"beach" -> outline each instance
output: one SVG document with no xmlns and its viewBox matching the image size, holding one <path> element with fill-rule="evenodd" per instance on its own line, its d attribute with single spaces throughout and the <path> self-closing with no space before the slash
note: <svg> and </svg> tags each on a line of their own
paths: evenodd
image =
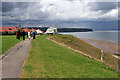
<svg viewBox="0 0 120 80">
<path fill-rule="evenodd" d="M 118 47 L 119 47 L 117 43 L 113 43 L 108 41 L 99 40 L 91 39 L 85 39 L 81 38 L 79 39 L 83 40 L 88 43 L 94 46 L 95 46 L 95 47 L 110 53 L 113 54 L 118 54 Z"/>
</svg>

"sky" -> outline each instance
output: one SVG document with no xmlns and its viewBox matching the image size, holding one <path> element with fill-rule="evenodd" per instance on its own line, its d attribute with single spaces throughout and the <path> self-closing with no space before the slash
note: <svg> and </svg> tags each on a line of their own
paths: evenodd
<svg viewBox="0 0 120 80">
<path fill-rule="evenodd" d="M 53 26 L 61 28 L 65 27 L 79 28 L 91 28 L 96 30 L 99 29 L 117 29 L 118 27 L 118 4 L 117 0 L 112 1 L 112 0 L 104 2 L 102 0 L 98 2 L 97 0 L 90 0 L 92 1 L 86 0 L 41 0 L 34 2 L 32 0 L 30 1 L 17 1 L 19 2 L 12 0 L 6 0 L 2 1 L 2 9 L 0 12 L 2 15 L 2 26 L 18 26 L 19 24 L 23 27 L 29 27 L 33 26 L 35 27 L 40 26 L 44 27 L 45 26 Z"/>
</svg>

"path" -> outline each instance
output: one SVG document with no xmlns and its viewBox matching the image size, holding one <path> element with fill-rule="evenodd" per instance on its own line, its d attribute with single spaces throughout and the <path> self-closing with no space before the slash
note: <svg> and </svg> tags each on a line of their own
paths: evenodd
<svg viewBox="0 0 120 80">
<path fill-rule="evenodd" d="M 6 53 L 5 52 L 6 56 L 5 55 L 2 59 L 2 78 L 18 78 L 21 72 L 23 63 L 24 63 L 24 61 L 26 58 L 28 52 L 31 44 L 31 40 L 26 39 L 25 41 L 22 41 L 16 45 L 16 46 L 12 48 Z"/>
</svg>

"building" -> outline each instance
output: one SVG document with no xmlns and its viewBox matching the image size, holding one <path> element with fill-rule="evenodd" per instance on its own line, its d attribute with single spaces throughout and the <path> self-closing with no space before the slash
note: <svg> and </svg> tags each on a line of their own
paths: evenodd
<svg viewBox="0 0 120 80">
<path fill-rule="evenodd" d="M 33 27 L 31 30 L 32 31 L 36 31 Z"/>
<path fill-rule="evenodd" d="M 26 32 L 31 31 L 31 29 L 25 28 L 23 28 L 22 31 L 24 30 Z"/>
<path fill-rule="evenodd" d="M 39 29 L 36 30 L 37 34 L 42 35 L 43 33 L 44 32 Z"/>
<path fill-rule="evenodd" d="M 57 28 L 53 27 L 51 27 L 47 29 L 45 33 L 50 34 L 57 34 L 58 33 Z"/>
<path fill-rule="evenodd" d="M 17 30 L 22 28 L 20 27 L 0 27 L 0 32 L 7 32 L 5 31 L 10 32 L 19 31 Z"/>
</svg>

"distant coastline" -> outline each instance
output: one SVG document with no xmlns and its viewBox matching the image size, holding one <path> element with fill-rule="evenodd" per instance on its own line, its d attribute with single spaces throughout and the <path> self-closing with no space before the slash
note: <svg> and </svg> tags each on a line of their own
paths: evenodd
<svg viewBox="0 0 120 80">
<path fill-rule="evenodd" d="M 86 28 L 58 28 L 58 32 L 85 32 L 94 31 L 92 29 Z"/>
<path fill-rule="evenodd" d="M 92 29 L 88 28 L 57 28 L 58 32 L 85 32 L 94 31 Z M 45 32 L 48 28 L 49 27 L 24 27 L 22 28 L 26 28 L 33 29 L 31 28 L 36 29 L 40 29 Z"/>
</svg>

